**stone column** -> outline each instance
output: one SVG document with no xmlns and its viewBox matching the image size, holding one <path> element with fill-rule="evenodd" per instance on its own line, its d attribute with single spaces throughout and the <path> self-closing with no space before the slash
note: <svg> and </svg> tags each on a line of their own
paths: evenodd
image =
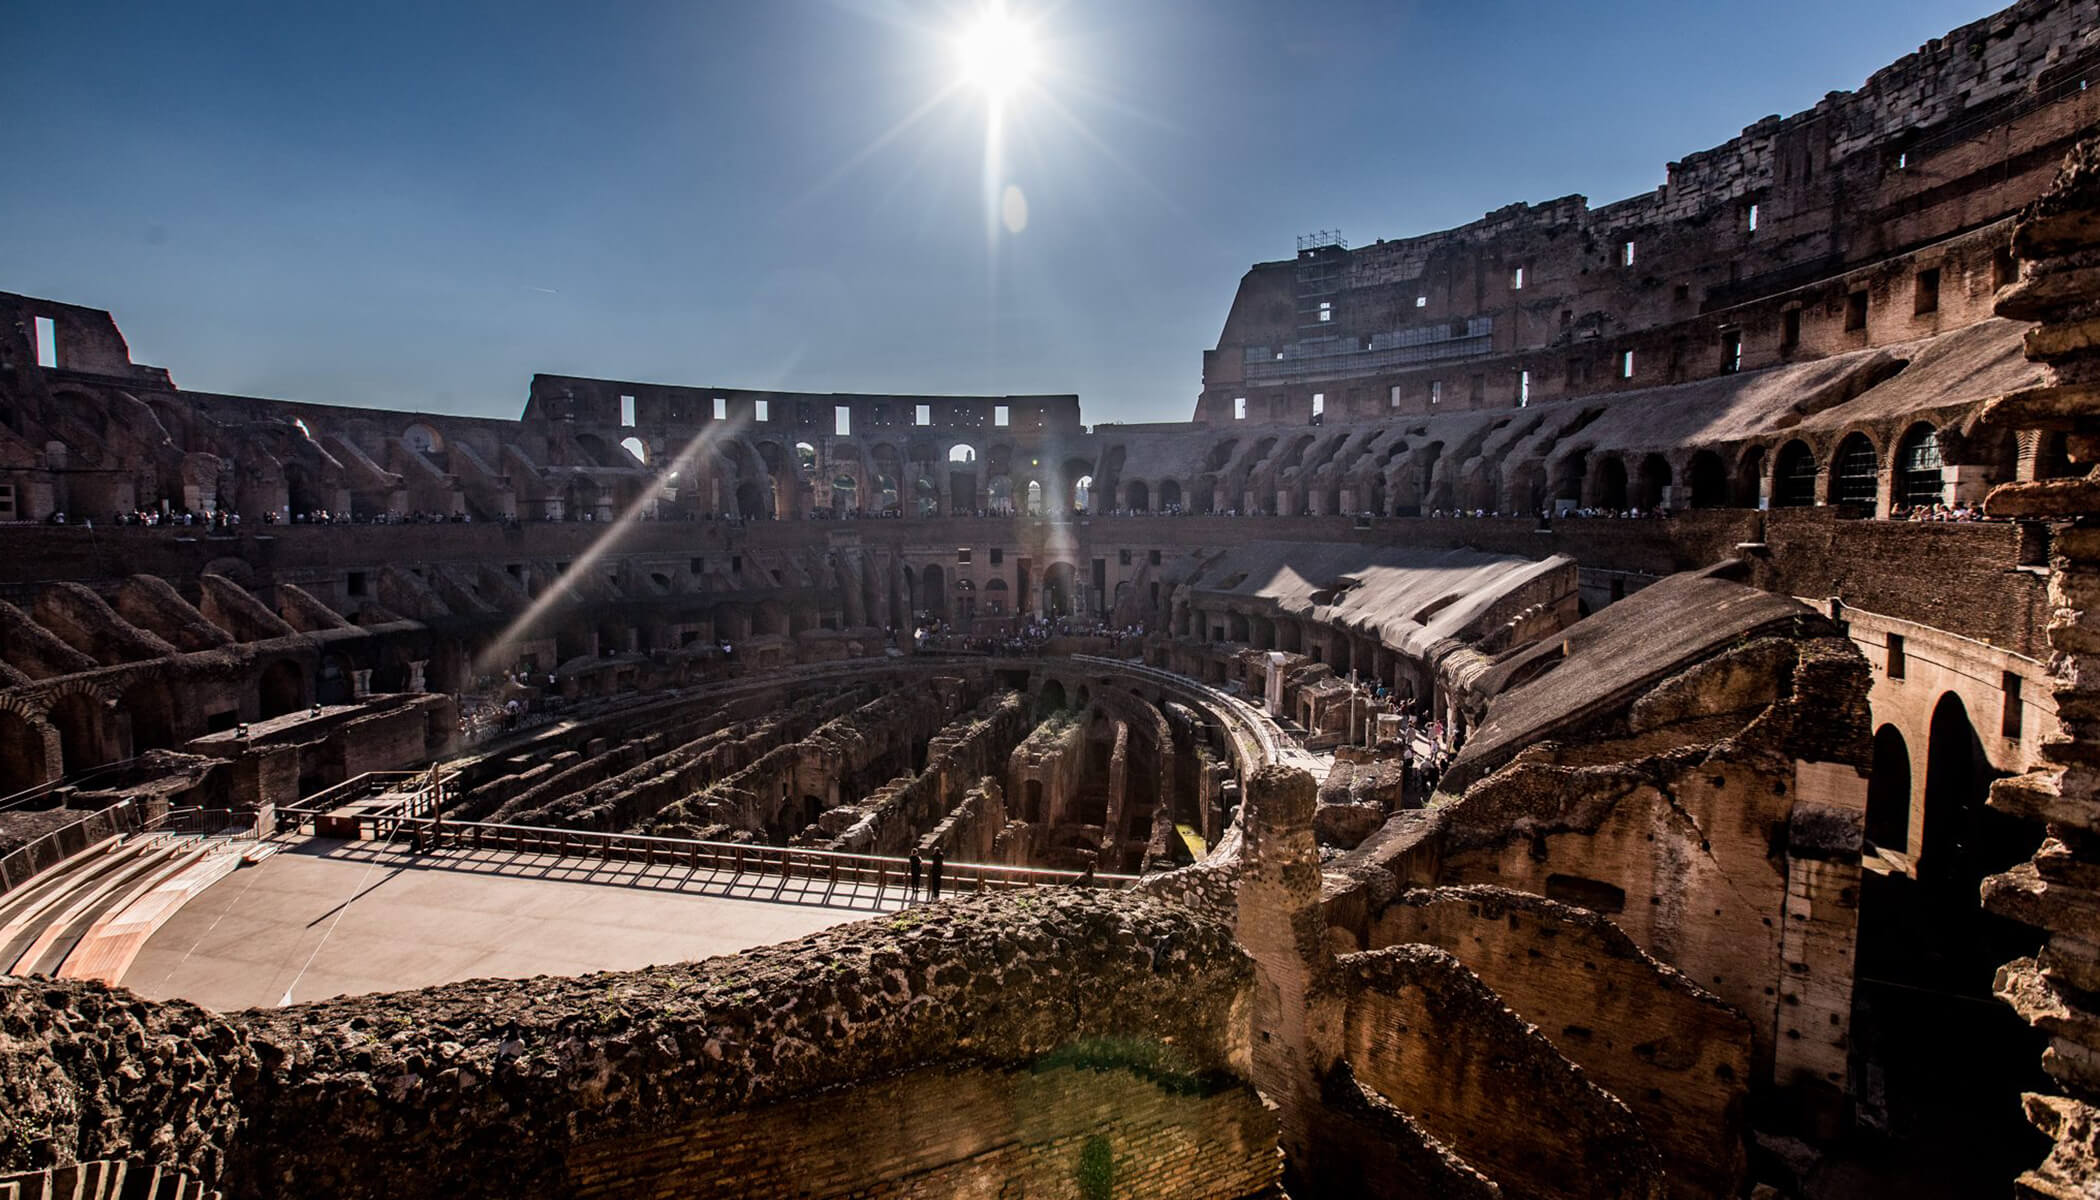
<svg viewBox="0 0 2100 1200">
<path fill-rule="evenodd" d="M 353 698 L 362 699 L 370 694 L 371 669 L 358 669 L 352 671 Z"/>
<path fill-rule="evenodd" d="M 1999 316 L 2040 322 L 2026 337 L 2027 355 L 2047 367 L 2042 385 L 1993 400 L 1980 416 L 1983 425 L 2065 433 L 2072 462 L 2088 471 L 2083 477 L 2007 484 L 1992 491 L 1984 504 L 1990 516 L 2054 520 L 2050 591 L 2058 732 L 2041 742 L 2042 768 L 1992 785 L 1990 806 L 2046 825 L 2048 835 L 2032 860 L 1985 881 L 1982 890 L 1986 909 L 2043 929 L 2048 939 L 2038 955 L 2009 962 L 1998 973 L 1995 992 L 2051 1039 L 2042 1061 L 2062 1094 L 2027 1094 L 2026 1116 L 2055 1143 L 2047 1159 L 2017 1180 L 2016 1196 L 2055 1199 L 2090 1195 L 2100 1168 L 2100 1010 L 2092 998 L 2100 992 L 2100 470 L 2091 467 L 2100 456 L 2100 138 L 2074 149 L 2055 183 L 2023 217 L 2012 238 L 2021 276 L 1997 298 Z"/>
<path fill-rule="evenodd" d="M 406 690 L 410 692 L 421 692 L 426 690 L 426 671 L 428 664 L 428 660 L 411 660 L 408 664 L 409 672 L 408 681 Z"/>
</svg>

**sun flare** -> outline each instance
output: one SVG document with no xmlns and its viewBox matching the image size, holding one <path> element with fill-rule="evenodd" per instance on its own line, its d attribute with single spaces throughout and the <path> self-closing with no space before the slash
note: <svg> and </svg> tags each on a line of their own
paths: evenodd
<svg viewBox="0 0 2100 1200">
<path fill-rule="evenodd" d="M 956 55 L 965 82 L 996 99 L 1002 99 L 1030 81 L 1038 65 L 1038 55 L 1032 30 L 1007 12 L 1003 5 L 994 5 L 989 8 L 956 39 Z"/>
</svg>

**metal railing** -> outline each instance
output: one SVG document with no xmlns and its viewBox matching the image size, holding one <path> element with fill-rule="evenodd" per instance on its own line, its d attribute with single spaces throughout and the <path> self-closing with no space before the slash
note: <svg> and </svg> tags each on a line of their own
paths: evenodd
<svg viewBox="0 0 2100 1200">
<path fill-rule="evenodd" d="M 140 831 L 142 823 L 138 806 L 128 800 L 84 815 L 81 819 L 37 838 L 0 858 L 0 895 L 4 895 L 60 862 L 107 838 Z"/>
<path fill-rule="evenodd" d="M 902 858 L 817 849 L 453 820 L 377 813 L 353 818 L 359 840 L 389 843 L 408 841 L 426 851 L 449 849 L 506 852 L 710 871 L 738 876 L 750 874 L 826 881 L 833 885 L 870 885 L 878 890 L 907 884 L 909 864 Z M 1080 871 L 945 861 L 942 877 L 944 891 L 993 891 L 1072 884 L 1083 878 Z M 280 808 L 276 822 L 278 833 L 305 831 L 313 812 Z M 1094 873 L 1091 882 L 1105 888 L 1125 888 L 1136 882 L 1136 875 Z"/>
</svg>

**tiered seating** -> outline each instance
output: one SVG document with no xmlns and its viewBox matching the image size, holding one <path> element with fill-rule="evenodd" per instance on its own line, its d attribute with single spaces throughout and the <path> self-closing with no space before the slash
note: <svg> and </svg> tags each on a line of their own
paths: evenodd
<svg viewBox="0 0 2100 1200">
<path fill-rule="evenodd" d="M 206 1190 L 202 1183 L 178 1170 L 137 1162 L 98 1160 L 0 1176 L 0 1200 L 219 1200 L 220 1193 Z"/>
<path fill-rule="evenodd" d="M 53 879 L 24 887 L 21 898 L 10 897 L 0 930 L 0 969 L 16 974 L 53 973 L 80 938 L 116 898 L 122 898 L 147 881 L 156 882 L 204 852 L 197 842 L 168 835 L 156 835 L 83 853 L 53 869 Z"/>
</svg>

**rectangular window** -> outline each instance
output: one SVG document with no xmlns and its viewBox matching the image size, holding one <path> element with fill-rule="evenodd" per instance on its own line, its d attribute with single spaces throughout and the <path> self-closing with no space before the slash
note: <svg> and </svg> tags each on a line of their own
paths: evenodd
<svg viewBox="0 0 2100 1200">
<path fill-rule="evenodd" d="M 1325 301 L 1319 302 L 1318 315 L 1318 320 L 1323 323 L 1332 321 L 1332 306 L 1331 302 Z"/>
<path fill-rule="evenodd" d="M 2004 738 L 2016 740 L 2020 738 L 2024 719 L 2024 702 L 2021 689 L 2022 681 L 2020 676 L 2011 672 L 2005 672 L 2002 677 L 2003 695 L 2003 708 L 2001 722 L 2001 733 Z"/>
<path fill-rule="evenodd" d="M 837 436 L 851 436 L 851 406 L 840 405 L 834 407 L 834 431 Z"/>
<path fill-rule="evenodd" d="M 1739 330 L 1731 329 L 1721 332 L 1721 373 L 1734 373 L 1740 370 L 1741 364 L 1742 338 Z"/>
<path fill-rule="evenodd" d="M 1846 302 L 1846 309 L 1844 329 L 1848 332 L 1864 331 L 1867 327 L 1868 307 L 1868 292 L 1864 290 L 1849 293 Z"/>
<path fill-rule="evenodd" d="M 1620 373 L 1620 379 L 1631 379 L 1634 375 L 1634 351 L 1626 350 L 1621 352 Z"/>
<path fill-rule="evenodd" d="M 1431 405 L 1440 404 L 1442 397 L 1442 380 L 1432 380 L 1429 384 L 1429 393 L 1428 398 Z"/>
<path fill-rule="evenodd" d="M 1747 231 L 1754 233 L 1758 229 L 1760 212 L 1760 206 L 1754 202 L 1747 208 Z"/>
<path fill-rule="evenodd" d="M 1415 307 L 1419 308 L 1426 308 L 1428 300 L 1427 295 L 1418 295 L 1415 299 Z"/>
<path fill-rule="evenodd" d="M 970 565 L 972 561 L 972 550 L 968 547 L 958 547 L 956 554 L 956 561 L 958 565 Z"/>
<path fill-rule="evenodd" d="M 919 426 L 927 426 L 931 424 L 931 404 L 917 404 L 915 408 L 915 424 Z"/>
<path fill-rule="evenodd" d="M 36 345 L 37 364 L 40 368 L 55 369 L 58 365 L 58 350 L 54 319 L 47 317 L 36 317 L 34 321 Z"/>
<path fill-rule="evenodd" d="M 712 412 L 714 420 L 727 420 L 727 402 L 725 397 L 716 396 L 712 398 Z"/>
<path fill-rule="evenodd" d="M 1782 315 L 1781 353 L 1790 353 L 1797 349 L 1800 341 L 1801 323 L 1801 310 L 1796 308 L 1786 310 Z"/>
<path fill-rule="evenodd" d="M 1940 269 L 1935 267 L 1921 270 L 1916 274 L 1914 300 L 1914 315 L 1924 315 L 1936 312 L 1938 307 L 1940 283 Z"/>
<path fill-rule="evenodd" d="M 704 574 L 704 558 L 698 557 L 690 558 L 689 565 L 689 573 L 696 577 Z"/>
<path fill-rule="evenodd" d="M 620 403 L 620 426 L 625 427 L 634 427 L 636 423 L 636 401 L 633 395 L 621 395 L 619 399 Z"/>
<path fill-rule="evenodd" d="M 1522 290 L 1525 283 L 1525 269 L 1522 265 L 1513 269 L 1511 286 L 1512 290 Z"/>
<path fill-rule="evenodd" d="M 1520 373 L 1518 402 L 1520 408 L 1528 406 L 1530 395 L 1530 382 L 1528 370 L 1524 370 Z"/>
<path fill-rule="evenodd" d="M 755 401 L 755 420 L 759 422 L 769 422 L 769 401 L 762 399 Z"/>
<path fill-rule="evenodd" d="M 995 566 L 1002 565 L 1003 559 L 1003 549 L 999 547 L 992 547 L 989 552 L 989 558 L 990 564 Z"/>
<path fill-rule="evenodd" d="M 1119 566 L 1132 566 L 1133 556 L 1132 552 L 1129 548 L 1119 549 Z"/>
<path fill-rule="evenodd" d="M 0 522 L 6 522 L 15 520 L 17 515 L 16 506 L 16 493 L 14 484 L 0 484 Z"/>
<path fill-rule="evenodd" d="M 1233 401 L 1233 420 L 1245 420 L 1247 413 L 1247 399 L 1243 397 L 1235 397 Z"/>
<path fill-rule="evenodd" d="M 1150 565 L 1156 566 L 1161 564 L 1162 558 L 1162 552 L 1156 548 L 1148 552 L 1148 561 Z"/>
<path fill-rule="evenodd" d="M 1887 635 L 1886 644 L 1887 657 L 1886 664 L 1886 674 L 1888 678 L 1900 680 L 1906 677 L 1906 660 L 1904 636 L 1892 633 Z"/>
<path fill-rule="evenodd" d="M 1620 248 L 1620 266 L 1625 267 L 1630 267 L 1634 265 L 1636 260 L 1636 245 L 1634 241 L 1629 239 L 1622 242 Z"/>
<path fill-rule="evenodd" d="M 1318 417 L 1324 415 L 1324 393 L 1314 393 L 1312 397 L 1312 405 L 1311 410 L 1313 416 Z"/>
<path fill-rule="evenodd" d="M 1005 405 L 996 405 L 993 410 L 995 427 L 1007 427 L 1009 423 L 1009 407 Z"/>
<path fill-rule="evenodd" d="M 366 595 L 366 573 L 361 571 L 353 571 L 348 573 L 346 584 L 346 594 L 359 597 Z"/>
</svg>

